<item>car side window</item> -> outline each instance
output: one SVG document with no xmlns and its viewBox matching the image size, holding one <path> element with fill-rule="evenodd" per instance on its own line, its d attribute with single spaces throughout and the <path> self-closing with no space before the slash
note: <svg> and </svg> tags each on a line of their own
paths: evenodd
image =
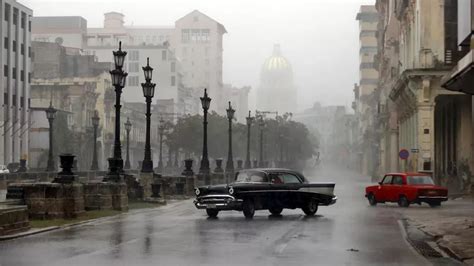
<svg viewBox="0 0 474 266">
<path fill-rule="evenodd" d="M 283 183 L 288 184 L 297 184 L 301 183 L 301 182 L 298 177 L 292 174 L 284 173 L 282 174 L 281 174 L 278 176 L 282 179 Z"/>
<path fill-rule="evenodd" d="M 400 176 L 394 176 L 393 179 L 392 184 L 397 185 L 403 185 L 403 178 Z"/>
<path fill-rule="evenodd" d="M 392 180 L 392 176 L 390 175 L 386 175 L 388 176 L 385 176 L 382 182 L 382 184 L 389 185 L 387 184 L 391 184 Z"/>
<path fill-rule="evenodd" d="M 276 184 L 283 184 L 283 181 L 281 177 L 276 174 L 272 174 L 270 175 L 271 183 Z"/>
</svg>

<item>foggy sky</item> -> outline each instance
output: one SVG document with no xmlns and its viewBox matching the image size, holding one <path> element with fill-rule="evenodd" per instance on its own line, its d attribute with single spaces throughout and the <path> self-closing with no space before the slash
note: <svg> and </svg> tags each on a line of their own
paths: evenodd
<svg viewBox="0 0 474 266">
<path fill-rule="evenodd" d="M 374 4 L 375 0 L 217 0 L 99 0 L 19 0 L 19 2 L 33 9 L 34 16 L 83 16 L 88 22 L 88 27 L 103 27 L 103 13 L 111 11 L 124 12 L 126 25 L 173 25 L 177 19 L 196 9 L 208 15 L 223 24 L 228 32 L 224 37 L 224 82 L 239 86 L 251 85 L 252 89 L 250 102 L 252 110 L 259 82 L 260 70 L 265 58 L 271 55 L 274 43 L 280 43 L 283 54 L 292 64 L 296 85 L 298 89 L 298 110 L 302 110 L 311 106 L 316 100 L 326 105 L 345 105 L 349 107 L 353 99 L 353 84 L 359 80 L 359 56 L 358 24 L 355 18 L 361 4 Z"/>
</svg>

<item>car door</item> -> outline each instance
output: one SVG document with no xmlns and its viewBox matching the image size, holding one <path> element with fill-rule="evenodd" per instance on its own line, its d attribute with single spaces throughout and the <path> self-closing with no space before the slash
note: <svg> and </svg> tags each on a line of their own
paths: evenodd
<svg viewBox="0 0 474 266">
<path fill-rule="evenodd" d="M 280 201 L 285 202 L 289 205 L 298 201 L 299 192 L 298 191 L 301 185 L 301 181 L 299 177 L 294 174 L 290 173 L 281 173 L 279 176 L 283 182 L 285 188 L 287 192 L 285 193 L 280 194 Z"/>
<path fill-rule="evenodd" d="M 402 193 L 403 187 L 403 177 L 399 175 L 395 175 L 392 179 L 392 182 L 389 193 L 389 200 L 393 202 L 398 201 L 399 197 Z"/>
<path fill-rule="evenodd" d="M 379 185 L 379 188 L 375 196 L 376 196 L 377 201 L 388 201 L 390 200 L 389 195 L 391 190 L 392 184 L 392 175 L 386 175 Z"/>
</svg>

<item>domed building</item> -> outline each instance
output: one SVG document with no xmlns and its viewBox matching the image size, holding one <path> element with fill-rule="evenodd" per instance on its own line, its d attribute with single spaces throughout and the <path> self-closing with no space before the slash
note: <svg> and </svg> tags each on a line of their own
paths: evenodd
<svg viewBox="0 0 474 266">
<path fill-rule="evenodd" d="M 274 47 L 272 56 L 266 59 L 262 67 L 260 81 L 260 85 L 258 89 L 257 102 L 257 109 L 264 111 L 277 111 L 280 113 L 297 111 L 297 91 L 293 81 L 293 71 L 290 62 L 284 57 L 281 54 L 280 46 L 277 43 Z"/>
</svg>

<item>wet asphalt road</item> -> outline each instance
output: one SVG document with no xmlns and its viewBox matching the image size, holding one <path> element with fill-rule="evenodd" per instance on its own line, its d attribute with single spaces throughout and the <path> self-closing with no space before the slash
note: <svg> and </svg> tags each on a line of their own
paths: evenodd
<svg viewBox="0 0 474 266">
<path fill-rule="evenodd" d="M 15 265 L 143 265 L 424 265 L 428 262 L 412 250 L 404 240 L 398 221 L 401 217 L 400 212 L 392 206 L 369 207 L 364 197 L 364 187 L 370 181 L 345 170 L 324 169 L 314 173 L 305 173 L 311 181 L 336 181 L 336 193 L 339 199 L 335 206 L 320 207 L 317 216 L 310 218 L 305 217 L 301 210 L 284 210 L 281 217 L 270 217 L 267 211 L 257 211 L 253 220 L 245 220 L 241 212 L 221 212 L 217 220 L 208 220 L 205 211 L 195 209 L 191 200 L 172 203 L 164 207 L 116 217 L 68 229 L 46 233 L 0 243 L 0 266 Z"/>
</svg>

